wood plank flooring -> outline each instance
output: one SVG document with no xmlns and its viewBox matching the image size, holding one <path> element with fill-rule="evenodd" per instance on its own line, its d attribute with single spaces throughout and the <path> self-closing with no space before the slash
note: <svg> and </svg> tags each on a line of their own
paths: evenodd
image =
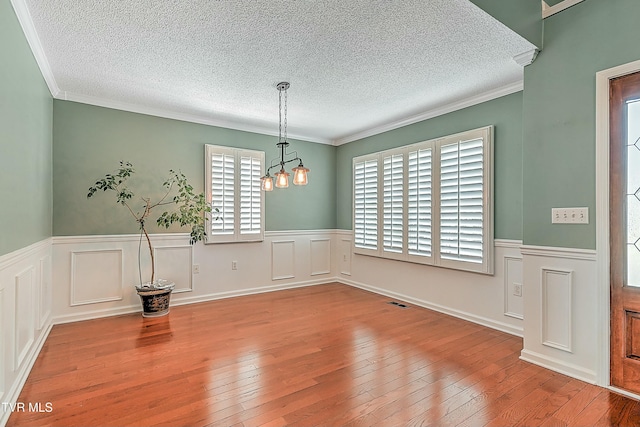
<svg viewBox="0 0 640 427">
<path fill-rule="evenodd" d="M 54 326 L 18 400 L 26 405 L 38 403 L 43 412 L 13 412 L 8 422 L 9 426 L 421 426 L 640 426 L 640 403 L 635 401 L 519 360 L 522 339 L 412 305 L 405 309 L 387 303 L 391 299 L 341 284 L 329 284 L 171 308 L 169 316 L 147 320 L 136 314 Z"/>
</svg>

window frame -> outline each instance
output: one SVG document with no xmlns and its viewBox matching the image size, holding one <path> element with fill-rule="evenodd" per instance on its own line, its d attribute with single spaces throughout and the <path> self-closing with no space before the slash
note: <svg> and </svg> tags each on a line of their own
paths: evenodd
<svg viewBox="0 0 640 427">
<path fill-rule="evenodd" d="M 354 235 L 352 247 L 353 253 L 428 265 L 492 275 L 494 271 L 494 205 L 493 201 L 494 185 L 494 129 L 492 125 L 484 127 L 365 155 L 354 157 L 352 161 L 353 175 L 353 194 L 352 216 Z M 468 261 L 456 260 L 442 258 L 440 229 L 441 217 L 441 147 L 457 142 L 471 141 L 482 138 L 482 178 L 483 182 L 482 193 L 482 262 L 477 263 Z M 409 154 L 421 150 L 431 150 L 431 204 L 430 208 L 431 218 L 431 256 L 409 253 Z M 364 249 L 356 244 L 356 196 L 355 173 L 357 164 L 375 159 L 377 163 L 377 234 L 376 249 Z M 384 218 L 384 159 L 402 153 L 403 163 L 403 220 L 402 253 L 385 251 Z"/>
<path fill-rule="evenodd" d="M 265 197 L 264 193 L 260 188 L 260 177 L 264 175 L 265 161 L 265 153 L 262 151 L 215 145 L 205 144 L 205 195 L 208 203 L 212 208 L 213 213 L 207 213 L 208 225 L 206 244 L 253 242 L 260 242 L 264 241 L 265 226 Z M 215 234 L 212 228 L 215 221 L 215 207 L 212 203 L 212 156 L 216 154 L 223 155 L 231 155 L 234 159 L 234 179 L 233 183 L 234 193 L 234 201 L 233 232 L 228 234 Z M 253 180 L 260 198 L 260 230 L 256 233 L 243 233 L 241 229 L 241 187 L 242 183 L 240 178 L 241 172 L 241 161 L 242 157 L 258 158 L 260 162 L 260 168 L 259 172 Z"/>
</svg>

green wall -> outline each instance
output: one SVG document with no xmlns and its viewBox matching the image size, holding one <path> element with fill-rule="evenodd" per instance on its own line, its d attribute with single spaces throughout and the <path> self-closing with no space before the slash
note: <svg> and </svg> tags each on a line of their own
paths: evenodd
<svg viewBox="0 0 640 427">
<path fill-rule="evenodd" d="M 338 147 L 337 158 L 337 169 L 339 185 L 337 189 L 337 224 L 340 229 L 352 229 L 352 161 L 353 157 L 448 135 L 489 125 L 495 125 L 494 147 L 495 197 L 495 238 L 518 240 L 522 239 L 522 114 L 522 91 L 510 95 L 397 129 L 349 143 Z"/>
<path fill-rule="evenodd" d="M 595 249 L 595 72 L 640 59 L 640 27 L 637 22 L 640 15 L 640 0 L 587 0 L 545 20 L 545 36 L 544 49 L 533 63 L 525 68 L 525 86 L 523 104 L 523 239 L 525 244 L 590 249 Z M 551 208 L 556 207 L 589 207 L 590 225 L 551 225 Z"/>
<path fill-rule="evenodd" d="M 0 201 L 0 256 L 22 248 L 51 236 L 52 188 L 52 98 L 34 58 L 9 0 L 0 0 Z"/>
<path fill-rule="evenodd" d="M 120 160 L 131 161 L 137 170 L 136 180 L 132 180 L 133 186 L 142 190 L 137 195 L 157 195 L 169 169 L 179 169 L 185 174 L 197 191 L 204 191 L 204 144 L 231 146 L 265 151 L 267 163 L 278 155 L 276 147 L 277 137 L 191 123 L 59 100 L 54 100 L 54 144 L 53 229 L 54 235 L 89 235 L 137 233 L 137 227 L 124 207 L 117 205 L 113 194 L 98 194 L 91 199 L 86 198 L 87 190 L 96 180 L 117 167 Z M 292 140 L 292 146 L 310 169 L 309 184 L 305 187 L 290 186 L 287 190 L 276 189 L 266 195 L 266 231 L 286 230 L 335 229 L 335 146 Z M 149 231 L 163 232 L 153 224 Z M 177 228 L 168 231 L 181 231 Z"/>
</svg>

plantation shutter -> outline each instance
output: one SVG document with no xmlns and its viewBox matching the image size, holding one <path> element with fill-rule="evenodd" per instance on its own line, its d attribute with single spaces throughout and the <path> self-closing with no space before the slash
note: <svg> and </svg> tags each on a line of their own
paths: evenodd
<svg viewBox="0 0 640 427">
<path fill-rule="evenodd" d="M 214 153 L 211 156 L 211 201 L 213 210 L 218 209 L 218 214 L 219 219 L 210 223 L 212 236 L 219 235 L 234 235 L 235 203 L 235 156 L 232 154 Z"/>
<path fill-rule="evenodd" d="M 479 263 L 483 263 L 483 178 L 484 174 L 483 165 L 483 142 L 481 138 L 441 145 L 440 158 L 440 255 L 442 259 Z"/>
<path fill-rule="evenodd" d="M 262 241 L 264 237 L 264 196 L 260 187 L 264 164 L 264 152 L 212 145 L 205 145 L 206 194 L 213 210 L 209 216 L 210 222 L 210 232 L 206 243 Z"/>
<path fill-rule="evenodd" d="M 375 251 L 378 249 L 378 193 L 378 163 L 377 158 L 373 160 L 354 162 L 354 246 L 361 249 Z"/>
<path fill-rule="evenodd" d="M 261 159 L 252 155 L 241 154 L 240 159 L 240 234 L 255 234 L 261 232 L 261 211 L 262 199 L 261 182 L 262 170 Z"/>
<path fill-rule="evenodd" d="M 432 257 L 432 148 L 409 151 L 408 158 L 408 189 L 407 193 L 408 203 L 408 225 L 407 229 L 408 237 L 408 254 L 425 257 Z"/>
<path fill-rule="evenodd" d="M 403 167 L 403 156 L 401 153 L 383 157 L 383 250 L 387 252 L 399 253 L 403 253 L 403 206 L 404 202 Z"/>
</svg>

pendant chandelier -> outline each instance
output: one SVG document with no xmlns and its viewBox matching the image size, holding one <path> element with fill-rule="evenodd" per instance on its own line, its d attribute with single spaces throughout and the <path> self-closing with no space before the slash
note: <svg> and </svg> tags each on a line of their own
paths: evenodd
<svg viewBox="0 0 640 427">
<path fill-rule="evenodd" d="M 289 145 L 287 138 L 287 91 L 290 86 L 289 82 L 280 82 L 276 87 L 279 92 L 279 134 L 277 147 L 280 151 L 280 157 L 273 160 L 265 175 L 261 179 L 261 189 L 265 191 L 272 191 L 274 187 L 273 179 L 270 174 L 271 170 L 279 167 L 279 171 L 275 173 L 275 187 L 282 188 L 287 188 L 289 184 L 289 178 L 290 174 L 285 171 L 284 165 L 291 162 L 298 161 L 298 166 L 292 168 L 294 185 L 307 185 L 307 174 L 310 170 L 304 167 L 302 159 L 298 157 L 297 152 L 287 153 L 286 149 Z M 284 91 L 284 116 L 283 113 L 283 105 L 282 101 Z"/>
</svg>

